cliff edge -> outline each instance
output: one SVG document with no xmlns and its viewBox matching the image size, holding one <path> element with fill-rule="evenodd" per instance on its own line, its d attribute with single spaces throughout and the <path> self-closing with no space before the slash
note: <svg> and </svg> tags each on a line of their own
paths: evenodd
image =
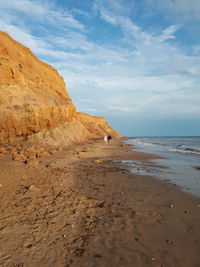
<svg viewBox="0 0 200 267">
<path fill-rule="evenodd" d="M 73 142 L 80 142 L 92 138 L 96 138 L 110 134 L 114 137 L 120 137 L 120 135 L 110 127 L 102 117 L 94 117 L 89 115 L 76 112 L 76 109 L 66 90 L 63 79 L 54 68 L 36 58 L 30 50 L 14 40 L 6 33 L 0 31 L 0 143 L 16 143 L 22 141 L 41 143 L 44 145 L 67 145 Z"/>
</svg>

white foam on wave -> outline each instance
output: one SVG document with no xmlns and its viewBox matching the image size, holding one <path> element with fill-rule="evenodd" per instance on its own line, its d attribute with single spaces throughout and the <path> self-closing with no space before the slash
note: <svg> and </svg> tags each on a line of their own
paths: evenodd
<svg viewBox="0 0 200 267">
<path fill-rule="evenodd" d="M 200 155 L 200 152 L 191 150 L 187 150 L 175 149 L 169 149 L 169 151 L 174 152 L 176 152 L 186 154 Z"/>
<path fill-rule="evenodd" d="M 185 150 L 193 150 L 197 152 L 200 152 L 200 148 L 198 147 L 191 147 L 184 145 L 179 146 Z"/>
<path fill-rule="evenodd" d="M 199 155 L 200 155 L 200 148 L 198 147 L 191 146 L 188 144 L 189 145 L 175 143 L 171 143 L 171 139 L 168 139 L 169 143 L 165 142 L 167 141 L 166 137 L 165 139 L 161 140 L 161 142 L 154 140 L 151 142 L 151 140 L 146 140 L 136 139 L 132 140 L 132 143 L 136 145 L 147 147 L 158 150 L 167 151 L 178 153 L 186 154 Z M 179 142 L 178 138 L 177 141 L 178 142 Z M 180 141 L 183 142 L 183 140 Z"/>
<path fill-rule="evenodd" d="M 161 147 L 159 144 L 155 143 L 150 143 L 144 142 L 137 140 L 133 143 L 146 146 L 151 146 L 156 147 L 160 146 Z"/>
</svg>

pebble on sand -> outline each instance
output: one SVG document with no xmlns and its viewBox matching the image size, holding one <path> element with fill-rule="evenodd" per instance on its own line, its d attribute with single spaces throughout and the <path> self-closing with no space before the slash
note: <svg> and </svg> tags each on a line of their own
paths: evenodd
<svg viewBox="0 0 200 267">
<path fill-rule="evenodd" d="M 172 244 L 173 243 L 172 240 L 166 240 L 164 241 L 168 244 Z"/>
<path fill-rule="evenodd" d="M 163 220 L 157 220 L 158 223 L 163 224 L 166 222 Z"/>
<path fill-rule="evenodd" d="M 190 212 L 185 210 L 184 213 L 189 215 L 190 213 Z"/>
<path fill-rule="evenodd" d="M 96 162 L 94 163 L 101 163 L 103 161 L 98 159 L 94 161 Z"/>
</svg>

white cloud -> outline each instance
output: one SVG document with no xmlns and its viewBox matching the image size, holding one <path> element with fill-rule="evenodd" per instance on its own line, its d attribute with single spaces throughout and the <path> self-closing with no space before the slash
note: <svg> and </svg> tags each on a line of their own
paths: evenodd
<svg viewBox="0 0 200 267">
<path fill-rule="evenodd" d="M 80 30 L 84 30 L 84 25 L 74 18 L 72 14 L 67 10 L 58 9 L 53 3 L 49 1 L 47 2 L 40 0 L 32 0 L 34 1 L 28 0 L 9 0 L 3 1 L 5 0 L 0 0 L 1 14 L 3 15 L 4 12 L 8 12 L 12 14 L 14 12 L 20 12 L 27 16 L 27 17 L 31 22 L 31 20 L 35 20 L 34 22 L 38 24 L 40 22 L 44 23 L 48 23 L 53 26 L 64 24 L 62 25 L 66 27 L 71 27 Z M 18 14 L 16 14 L 16 22 L 18 18 L 19 20 Z"/>
<path fill-rule="evenodd" d="M 169 20 L 169 16 L 175 20 L 178 21 L 200 21 L 200 1 L 198 0 L 158 0 L 160 1 L 154 0 L 143 0 L 145 5 L 149 7 L 148 11 L 151 10 L 151 12 L 147 12 L 151 15 L 159 11 L 166 12 L 162 14 L 167 17 Z"/>
<path fill-rule="evenodd" d="M 114 13 L 112 8 L 108 9 L 106 5 L 101 3 L 105 3 L 105 1 L 99 1 L 97 0 L 95 4 L 95 10 L 99 12 L 103 20 L 113 25 L 120 26 L 126 38 L 126 40 L 129 44 L 133 43 L 133 47 L 135 45 L 133 41 L 137 41 L 147 45 L 151 45 L 156 42 L 163 42 L 170 39 L 175 39 L 175 35 L 174 35 L 179 28 L 181 26 L 177 25 L 171 25 L 163 30 L 163 31 L 160 35 L 153 32 L 153 33 L 143 31 L 141 28 L 128 17 L 119 13 Z"/>
<path fill-rule="evenodd" d="M 102 14 L 102 16 L 108 17 L 107 16 L 106 14 L 111 14 L 110 12 L 114 13 L 115 15 L 119 15 L 119 16 L 123 15 L 127 15 L 128 14 L 133 10 L 134 6 L 134 1 L 132 0 L 122 1 L 124 0 L 94 0 L 93 10 L 97 11 L 100 9 L 105 11 Z M 112 18 L 111 21 L 112 23 Z"/>
<path fill-rule="evenodd" d="M 97 110 L 93 108 L 82 108 L 81 111 L 84 112 L 96 112 Z"/>
<path fill-rule="evenodd" d="M 179 28 L 179 26 L 177 25 L 172 25 L 168 27 L 169 28 L 164 29 L 163 33 L 158 37 L 158 40 L 162 42 L 163 42 L 170 39 L 174 39 L 176 38 L 175 35 L 174 35 Z"/>
<path fill-rule="evenodd" d="M 135 107 L 132 107 L 128 106 L 130 107 L 125 106 L 122 104 L 120 105 L 112 105 L 107 107 L 107 108 L 109 111 L 113 111 L 119 113 L 123 112 L 124 113 L 132 113 L 132 114 L 138 111 L 138 108 L 137 107 L 133 108 Z"/>
<path fill-rule="evenodd" d="M 200 20 L 200 1 L 198 0 L 189 0 L 191 1 L 185 0 L 171 0 L 167 1 L 163 0 L 160 0 L 158 5 L 168 10 L 173 14 L 177 16 L 181 17 L 185 19 Z"/>
<path fill-rule="evenodd" d="M 89 99 L 80 99 L 80 102 L 87 103 L 91 103 L 93 101 Z"/>
<path fill-rule="evenodd" d="M 35 14 L 38 16 L 40 16 L 46 14 L 46 10 L 44 6 L 40 5 L 40 3 L 39 1 L 21 0 L 13 0 L 15 1 L 10 0 L 4 1 L 5 0 L 0 0 L 1 11 L 2 10 L 7 10 L 12 9 L 18 11 L 27 13 L 31 14 Z"/>
</svg>

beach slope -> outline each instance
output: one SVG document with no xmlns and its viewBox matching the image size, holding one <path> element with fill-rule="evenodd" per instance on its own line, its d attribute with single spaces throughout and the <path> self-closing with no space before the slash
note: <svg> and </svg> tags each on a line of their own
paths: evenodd
<svg viewBox="0 0 200 267">
<path fill-rule="evenodd" d="M 131 151 L 131 146 L 123 143 L 121 139 L 116 139 L 110 144 L 106 144 L 101 140 L 86 143 L 54 151 L 50 147 L 45 157 L 39 157 L 34 167 L 30 168 L 25 162 L 12 160 L 12 156 L 9 151 L 1 153 L 0 164 L 0 248 L 0 266 L 76 266 L 84 266 L 88 267 L 97 266 L 111 267 L 122 266 L 165 266 L 169 267 L 186 266 L 200 266 L 199 252 L 200 242 L 200 199 L 191 195 L 182 192 L 175 185 L 148 177 L 131 174 L 125 165 L 120 164 L 121 159 L 131 159 L 147 161 L 157 156 Z"/>
</svg>

